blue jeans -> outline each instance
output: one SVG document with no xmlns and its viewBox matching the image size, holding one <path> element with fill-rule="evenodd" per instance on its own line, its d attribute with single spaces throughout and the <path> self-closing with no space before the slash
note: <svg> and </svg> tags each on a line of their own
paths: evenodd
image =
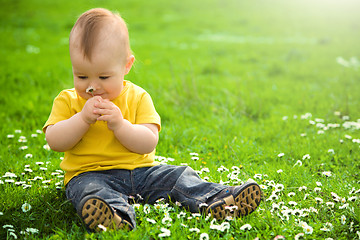
<svg viewBox="0 0 360 240">
<path fill-rule="evenodd" d="M 103 199 L 123 217 L 132 223 L 135 228 L 136 224 L 136 218 L 134 209 L 129 203 L 129 197 L 133 196 L 141 203 L 146 203 L 153 204 L 157 200 L 161 198 L 174 202 L 178 201 L 186 208 L 193 212 L 199 212 L 199 204 L 204 203 L 210 198 L 227 187 L 217 183 L 212 183 L 203 181 L 192 168 L 186 166 L 158 165 L 159 166 L 139 168 L 132 170 L 117 169 L 102 171 L 85 172 L 73 178 L 66 186 L 66 196 L 72 203 L 76 210 L 80 208 L 79 204 L 82 199 L 89 195 L 95 195 Z"/>
</svg>

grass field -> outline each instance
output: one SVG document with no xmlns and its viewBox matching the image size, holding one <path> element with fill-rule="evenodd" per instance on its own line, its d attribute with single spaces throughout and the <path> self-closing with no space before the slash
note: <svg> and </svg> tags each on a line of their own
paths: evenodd
<svg viewBox="0 0 360 240">
<path fill-rule="evenodd" d="M 0 239 L 139 239 L 278 239 L 282 236 L 287 239 L 360 239 L 360 46 L 360 1 L 348 0 L 241 1 L 231 0 L 167 1 L 163 0 L 145 1 L 80 1 L 0 0 L 0 35 L 1 39 L 0 78 L 2 90 L 0 97 Z M 119 11 L 128 23 L 132 49 L 136 58 L 136 64 L 127 78 L 149 92 L 162 119 L 162 129 L 157 150 L 159 161 L 170 164 L 186 164 L 194 168 L 205 180 L 236 185 L 251 178 L 261 184 L 265 198 L 258 210 L 249 216 L 239 219 L 216 222 L 206 216 L 193 215 L 172 204 L 160 202 L 156 206 L 136 205 L 138 228 L 131 232 L 120 231 L 91 234 L 86 232 L 71 205 L 66 199 L 62 182 L 63 173 L 59 166 L 62 154 L 48 150 L 41 128 L 49 115 L 54 97 L 63 89 L 73 87 L 71 67 L 68 51 L 68 36 L 74 22 L 81 13 L 92 7 L 103 7 Z"/>
</svg>

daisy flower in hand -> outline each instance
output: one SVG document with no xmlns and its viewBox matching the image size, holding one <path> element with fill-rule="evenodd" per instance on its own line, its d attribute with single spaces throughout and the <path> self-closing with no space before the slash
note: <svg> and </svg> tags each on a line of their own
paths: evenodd
<svg viewBox="0 0 360 240">
<path fill-rule="evenodd" d="M 86 93 L 91 93 L 92 96 L 94 96 L 93 93 L 94 90 L 95 92 L 96 88 L 92 86 L 90 86 L 86 89 Z"/>
</svg>

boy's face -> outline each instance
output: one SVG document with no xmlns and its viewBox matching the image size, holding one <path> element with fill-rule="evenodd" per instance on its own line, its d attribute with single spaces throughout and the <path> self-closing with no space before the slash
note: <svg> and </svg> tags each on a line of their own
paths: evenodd
<svg viewBox="0 0 360 240">
<path fill-rule="evenodd" d="M 100 96 L 104 99 L 113 100 L 120 94 L 123 88 L 123 84 L 124 76 L 129 72 L 134 61 L 134 56 L 131 56 L 124 60 L 124 56 L 121 55 L 122 52 L 115 40 L 108 39 L 97 44 L 93 50 L 91 60 L 85 58 L 80 48 L 74 44 L 70 49 L 70 55 L 73 68 L 74 84 L 75 89 L 80 96 L 85 99 L 89 99 L 93 95 Z M 90 86 L 94 88 L 93 93 L 87 93 L 86 91 Z"/>
</svg>

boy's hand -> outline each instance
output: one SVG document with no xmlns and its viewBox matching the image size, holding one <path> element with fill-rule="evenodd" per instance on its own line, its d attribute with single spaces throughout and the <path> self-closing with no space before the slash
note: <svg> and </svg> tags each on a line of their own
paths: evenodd
<svg viewBox="0 0 360 240">
<path fill-rule="evenodd" d="M 104 99 L 99 102 L 96 102 L 95 105 L 96 108 L 93 113 L 99 116 L 97 119 L 99 121 L 106 121 L 110 130 L 114 131 L 122 126 L 124 120 L 121 111 L 118 106 L 117 106 L 109 100 L 108 99 Z"/>
<path fill-rule="evenodd" d="M 86 123 L 91 124 L 95 123 L 100 115 L 96 113 L 95 112 L 96 107 L 95 105 L 100 102 L 103 101 L 101 97 L 100 96 L 96 96 L 87 100 L 81 112 L 80 113 L 82 118 Z"/>
</svg>

